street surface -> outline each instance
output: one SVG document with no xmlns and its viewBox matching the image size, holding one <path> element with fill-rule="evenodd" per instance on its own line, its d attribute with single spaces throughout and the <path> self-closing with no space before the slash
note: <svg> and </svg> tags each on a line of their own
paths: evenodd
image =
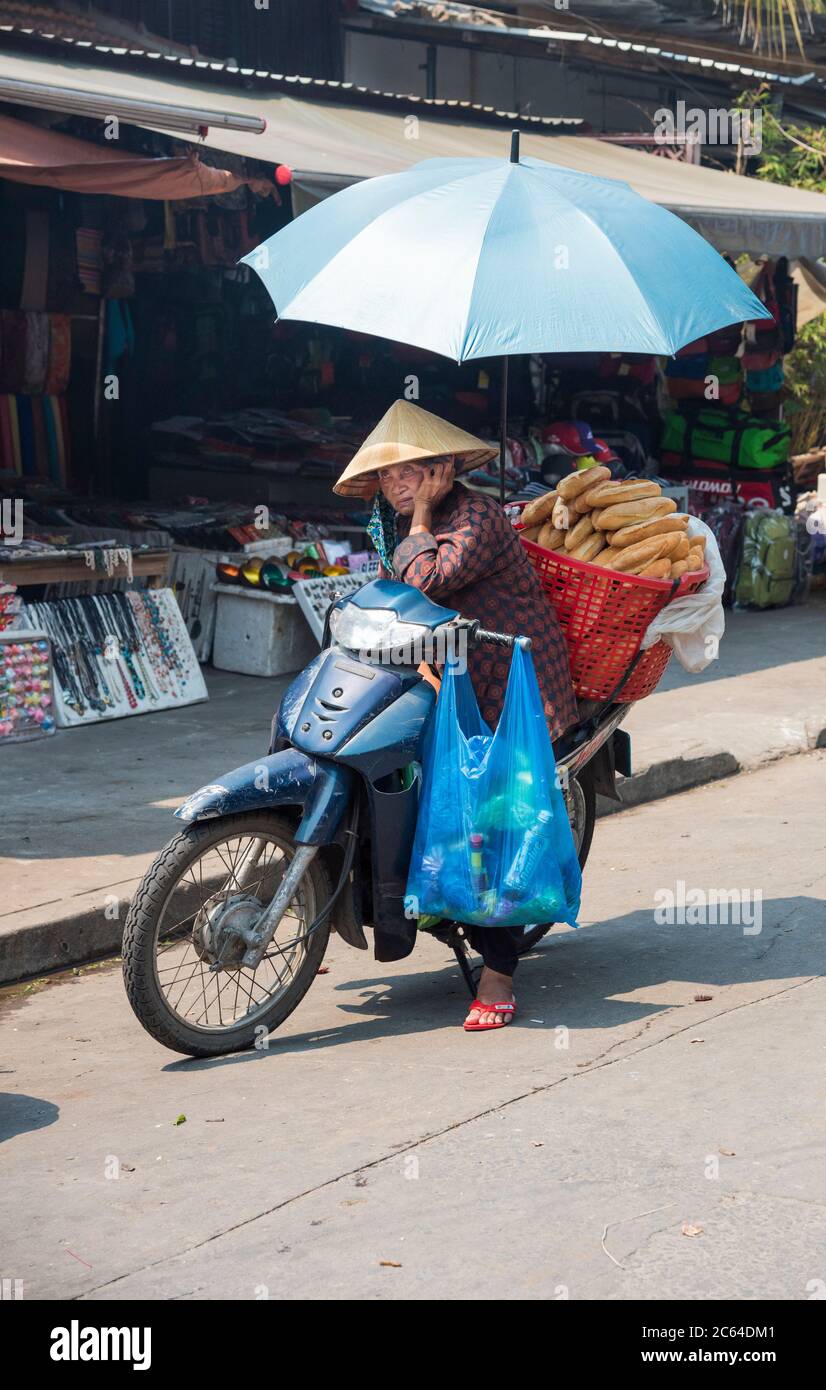
<svg viewBox="0 0 826 1390">
<path fill-rule="evenodd" d="M 461 1032 L 467 997 L 450 953 L 429 939 L 403 964 L 385 966 L 333 939 L 324 973 L 266 1050 L 213 1061 L 188 1061 L 162 1049 L 142 1031 L 126 1005 L 118 968 L 105 965 L 0 994 L 3 1167 L 1 1276 L 23 1280 L 25 1298 L 442 1299 L 808 1299 L 826 1296 L 826 982 L 825 751 L 815 751 L 603 819 L 595 831 L 579 932 L 559 928 L 519 967 L 517 1022 L 502 1032 L 474 1035 Z M 748 924 L 657 924 L 655 893 L 691 888 L 748 892 Z"/>
</svg>

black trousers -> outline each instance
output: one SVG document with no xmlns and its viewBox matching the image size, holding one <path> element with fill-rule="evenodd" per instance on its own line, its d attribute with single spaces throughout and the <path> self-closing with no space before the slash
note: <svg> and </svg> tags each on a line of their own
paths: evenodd
<svg viewBox="0 0 826 1390">
<path fill-rule="evenodd" d="M 481 955 L 486 966 L 498 973 L 509 976 L 514 974 L 518 961 L 517 941 L 522 937 L 523 928 L 491 927 L 481 927 L 468 924 L 464 929 L 473 949 Z"/>
</svg>

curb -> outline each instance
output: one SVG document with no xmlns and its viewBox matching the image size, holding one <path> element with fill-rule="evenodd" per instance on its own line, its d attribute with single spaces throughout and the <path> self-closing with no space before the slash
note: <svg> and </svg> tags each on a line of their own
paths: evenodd
<svg viewBox="0 0 826 1390">
<path fill-rule="evenodd" d="M 84 896 L 91 900 L 84 909 L 49 920 L 0 929 L 0 987 L 17 983 L 48 972 L 85 964 L 120 952 L 123 926 L 131 901 L 131 895 L 110 894 L 103 888 Z M 653 764 L 619 783 L 620 800 L 616 802 L 602 796 L 597 797 L 597 817 L 607 816 L 744 772 L 757 770 L 771 762 L 796 753 L 826 748 L 826 730 L 825 726 L 810 740 L 808 748 L 786 746 L 770 751 L 752 766 L 745 766 L 729 751 L 692 758 L 674 758 Z M 100 906 L 103 899 L 107 900 L 107 908 Z M 135 889 L 141 880 L 134 878 Z"/>
<path fill-rule="evenodd" d="M 615 814 L 629 808 L 695 788 L 736 774 L 746 770 L 732 753 L 721 752 L 692 759 L 675 758 L 651 765 L 641 772 L 619 782 L 617 788 L 621 800 L 615 801 L 603 796 L 597 796 L 597 817 Z"/>
<path fill-rule="evenodd" d="M 101 907 L 101 900 L 106 894 L 103 888 L 96 896 L 96 902 L 67 916 L 57 916 L 52 920 L 5 928 L 0 936 L 0 986 L 13 984 L 52 971 L 83 964 L 120 952 L 124 923 L 131 901 L 131 895 L 126 897 L 117 896 L 116 907 L 111 894 L 107 908 Z"/>
</svg>

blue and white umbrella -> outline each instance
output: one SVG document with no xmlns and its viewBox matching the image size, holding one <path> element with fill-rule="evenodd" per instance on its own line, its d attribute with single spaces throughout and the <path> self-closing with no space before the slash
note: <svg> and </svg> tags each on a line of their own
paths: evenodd
<svg viewBox="0 0 826 1390">
<path fill-rule="evenodd" d="M 518 134 L 514 132 L 510 160 L 433 158 L 400 173 L 356 183 L 308 210 L 243 259 L 257 271 L 271 296 L 279 318 L 333 325 L 418 346 L 458 361 L 526 353 L 607 351 L 669 355 L 706 334 L 733 322 L 769 317 L 763 305 L 716 250 L 677 216 L 639 196 L 627 183 L 588 175 L 518 154 Z"/>
</svg>

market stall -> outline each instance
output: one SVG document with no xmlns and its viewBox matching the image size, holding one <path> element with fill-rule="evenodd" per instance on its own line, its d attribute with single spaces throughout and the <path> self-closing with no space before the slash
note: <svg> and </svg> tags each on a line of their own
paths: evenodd
<svg viewBox="0 0 826 1390">
<path fill-rule="evenodd" d="M 23 504 L 23 534 L 46 545 L 56 533 L 63 550 L 34 581 L 22 556 L 4 561 L 2 580 L 31 605 L 144 590 L 161 551 L 194 655 L 201 662 L 216 658 L 234 670 L 259 669 L 243 654 L 261 641 L 266 672 L 288 670 L 314 639 L 337 581 L 357 582 L 377 566 L 366 528 L 370 509 L 333 497 L 331 484 L 375 422 L 396 398 L 412 399 L 489 441 L 499 437 L 503 361 L 495 355 L 458 363 L 425 348 L 316 323 L 277 321 L 256 271 L 240 261 L 319 198 L 368 174 L 389 173 L 436 154 L 502 156 L 506 136 L 466 121 L 419 120 L 415 142 L 391 138 L 396 115 L 341 106 L 335 112 L 282 94 L 272 102 L 264 135 L 213 126 L 195 149 L 179 132 L 128 126 L 115 155 L 89 120 L 57 117 L 63 130 L 0 117 L 0 216 L 7 253 L 0 275 L 0 487 L 8 502 Z M 622 178 L 732 256 L 767 308 L 769 319 L 708 334 L 667 357 L 627 352 L 527 353 L 510 358 L 505 476 L 509 496 L 543 492 L 570 469 L 607 461 L 615 478 L 648 478 L 715 530 L 728 571 L 728 598 L 737 602 L 737 579 L 746 545 L 778 546 L 746 536 L 749 510 L 783 513 L 797 598 L 806 592 L 799 577 L 822 566 L 822 553 L 793 512 L 820 472 L 797 480 L 791 463 L 784 365 L 799 323 L 824 307 L 817 258 L 826 249 L 822 197 L 605 146 L 595 139 L 530 131 L 523 136 L 523 154 L 596 175 Z M 184 99 L 179 85 L 98 67 L 71 69 L 72 84 L 101 99 L 121 85 L 134 100 Z M 112 573 L 91 575 L 86 560 L 68 553 L 84 525 L 111 551 Z M 68 84 L 66 66 L 16 56 L 13 79 Z M 258 99 L 235 90 L 220 99 L 240 120 L 250 116 Z M 471 487 L 498 492 L 495 463 L 466 477 Z M 131 571 L 112 558 L 118 546 L 132 554 Z M 257 637 L 227 642 L 238 625 Z"/>
</svg>

